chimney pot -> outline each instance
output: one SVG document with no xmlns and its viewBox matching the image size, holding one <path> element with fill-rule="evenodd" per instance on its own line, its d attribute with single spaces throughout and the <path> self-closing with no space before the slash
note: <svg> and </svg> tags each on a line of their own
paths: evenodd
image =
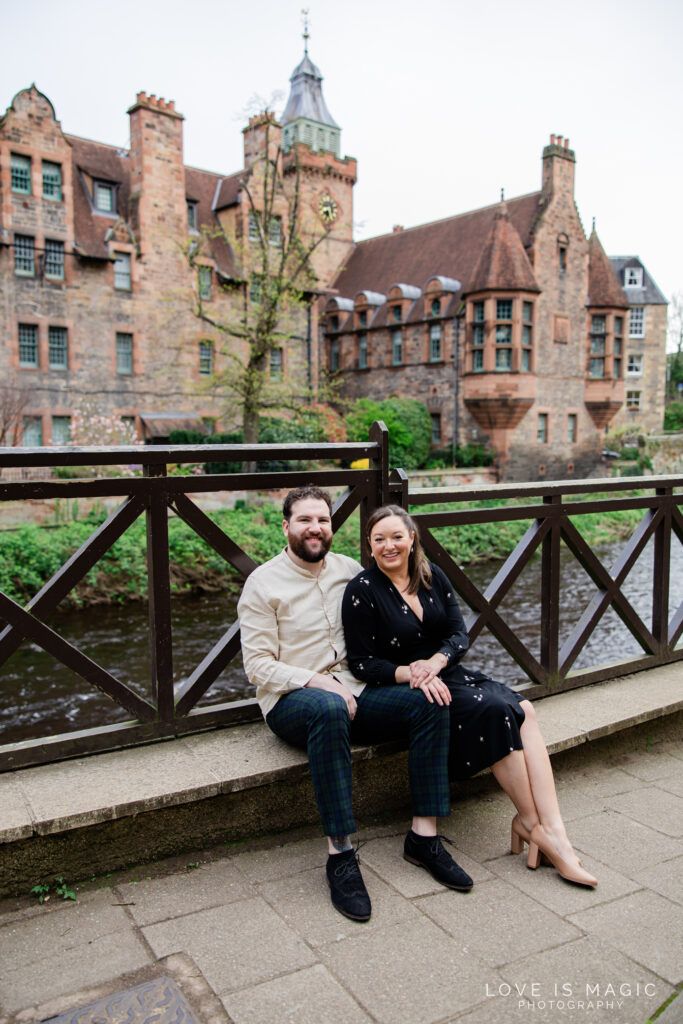
<svg viewBox="0 0 683 1024">
<path fill-rule="evenodd" d="M 557 137 L 553 134 L 551 134 L 550 139 L 550 143 L 551 145 L 555 144 L 556 138 Z"/>
<path fill-rule="evenodd" d="M 565 138 L 564 143 L 564 148 L 567 149 L 569 144 L 569 139 L 567 138 Z"/>
<path fill-rule="evenodd" d="M 398 233 L 404 230 L 404 226 L 399 224 L 397 224 L 393 226 L 393 233 Z"/>
</svg>

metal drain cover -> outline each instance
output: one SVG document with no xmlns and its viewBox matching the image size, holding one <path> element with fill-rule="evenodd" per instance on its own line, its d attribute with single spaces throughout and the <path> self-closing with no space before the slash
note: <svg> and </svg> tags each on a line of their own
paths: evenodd
<svg viewBox="0 0 683 1024">
<path fill-rule="evenodd" d="M 195 1024 L 203 1024 L 193 1012 L 175 981 L 166 975 L 128 989 L 122 990 L 56 1016 L 46 1019 L 43 1024 L 125 1024 Z"/>
</svg>

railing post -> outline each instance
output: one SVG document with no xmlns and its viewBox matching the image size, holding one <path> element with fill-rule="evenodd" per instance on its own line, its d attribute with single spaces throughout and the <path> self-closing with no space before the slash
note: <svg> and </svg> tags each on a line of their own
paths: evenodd
<svg viewBox="0 0 683 1024">
<path fill-rule="evenodd" d="M 159 718 L 164 722 L 173 718 L 174 708 L 172 638 L 170 603 L 170 581 L 168 519 L 168 501 L 166 492 L 151 485 L 146 513 L 147 539 L 147 560 L 149 580 L 149 606 L 152 697 L 157 706 Z M 143 473 L 145 477 L 151 478 L 167 477 L 166 465 L 144 466 Z"/>
<path fill-rule="evenodd" d="M 390 502 L 389 479 L 388 430 L 383 421 L 375 421 L 372 425 L 369 432 L 369 441 L 379 445 L 379 453 L 377 457 L 370 460 L 372 476 L 371 495 L 363 499 L 360 505 L 360 540 L 361 558 L 364 565 L 368 563 L 364 542 L 367 521 L 374 510 Z"/>
<path fill-rule="evenodd" d="M 547 670 L 549 688 L 559 682 L 558 675 L 559 660 L 560 560 L 561 526 L 558 507 L 561 503 L 561 494 L 543 497 L 544 505 L 556 506 L 548 509 L 548 514 L 552 516 L 551 528 L 542 542 L 541 609 L 541 646 L 540 655 L 541 665 Z"/>
<path fill-rule="evenodd" d="M 671 509 L 672 488 L 657 488 L 655 493 L 665 499 L 662 518 L 654 533 L 653 580 L 652 603 L 652 633 L 657 641 L 661 658 L 666 655 L 669 644 L 669 604 L 672 514 Z"/>
</svg>

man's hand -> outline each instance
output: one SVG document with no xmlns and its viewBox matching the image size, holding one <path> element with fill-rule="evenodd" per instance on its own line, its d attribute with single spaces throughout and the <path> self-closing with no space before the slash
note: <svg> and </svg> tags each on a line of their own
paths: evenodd
<svg viewBox="0 0 683 1024">
<path fill-rule="evenodd" d="M 330 676 L 316 673 L 311 678 L 306 685 L 311 688 L 315 688 L 338 694 L 345 701 L 351 721 L 355 717 L 357 706 L 356 700 L 352 692 L 342 683 Z"/>
</svg>

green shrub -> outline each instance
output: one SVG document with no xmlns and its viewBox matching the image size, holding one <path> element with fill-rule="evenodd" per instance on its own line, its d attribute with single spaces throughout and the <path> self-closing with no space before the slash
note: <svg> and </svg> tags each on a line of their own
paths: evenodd
<svg viewBox="0 0 683 1024">
<path fill-rule="evenodd" d="M 664 430 L 680 431 L 683 430 L 683 402 L 677 401 L 668 404 L 665 409 L 664 416 Z"/>
<path fill-rule="evenodd" d="M 419 468 L 424 465 L 430 455 L 431 427 L 431 419 L 425 404 L 414 399 L 404 399 L 392 397 L 379 402 L 364 398 L 355 400 L 346 418 L 349 441 L 367 441 L 371 424 L 376 420 L 383 420 L 389 432 L 389 457 L 391 466 L 407 469 Z"/>
</svg>

